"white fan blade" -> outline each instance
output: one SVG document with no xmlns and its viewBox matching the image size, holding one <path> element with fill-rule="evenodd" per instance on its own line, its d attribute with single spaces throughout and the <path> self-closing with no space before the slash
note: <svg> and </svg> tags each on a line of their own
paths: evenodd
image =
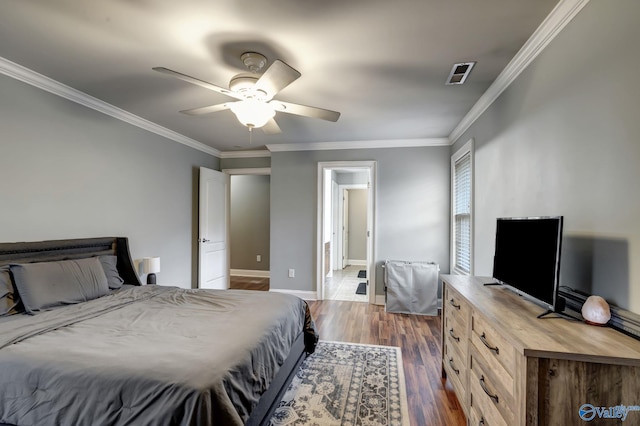
<svg viewBox="0 0 640 426">
<path fill-rule="evenodd" d="M 285 102 L 279 101 L 273 101 L 269 103 L 278 111 L 297 115 L 325 120 L 335 122 L 339 119 L 340 113 L 338 112 L 320 108 Z"/>
<path fill-rule="evenodd" d="M 220 104 L 202 107 L 185 110 L 179 112 L 189 115 L 198 116 L 208 114 L 225 110 L 229 108 L 229 103 Z"/>
<path fill-rule="evenodd" d="M 255 90 L 264 92 L 267 96 L 267 100 L 271 99 L 281 90 L 286 87 L 301 76 L 300 72 L 299 72 L 285 63 L 279 60 L 275 60 L 257 81 L 254 87 Z"/>
<path fill-rule="evenodd" d="M 266 134 L 277 134 L 282 133 L 281 129 L 273 118 L 271 118 L 262 128 L 263 132 Z"/>
<path fill-rule="evenodd" d="M 184 74 L 162 67 L 154 67 L 153 70 L 167 75 L 172 76 L 195 85 L 197 85 L 219 93 L 225 95 L 241 100 L 244 99 L 242 96 L 230 90 Z"/>
</svg>

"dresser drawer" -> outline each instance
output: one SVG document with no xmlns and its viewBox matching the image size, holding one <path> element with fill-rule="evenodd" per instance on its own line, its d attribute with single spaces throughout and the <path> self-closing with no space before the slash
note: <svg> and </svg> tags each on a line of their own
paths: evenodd
<svg viewBox="0 0 640 426">
<path fill-rule="evenodd" d="M 490 425 L 515 425 L 513 389 L 512 385 L 508 388 L 494 373 L 474 346 L 470 347 L 469 392 L 469 399 L 472 410 L 473 408 L 484 417 L 486 423 Z"/>
<path fill-rule="evenodd" d="M 467 377 L 468 368 L 466 364 L 466 356 L 461 355 L 449 341 L 445 339 L 443 355 L 443 365 L 447 374 L 447 378 L 453 386 L 461 406 L 466 407 L 467 403 L 466 399 Z"/>
<path fill-rule="evenodd" d="M 468 325 L 460 323 L 455 315 L 449 313 L 449 310 L 445 310 L 445 315 L 443 321 L 443 338 L 449 340 L 450 343 L 455 346 L 460 353 L 466 356 L 468 352 L 469 339 L 468 334 Z"/>
<path fill-rule="evenodd" d="M 484 357 L 492 371 L 499 371 L 499 377 L 508 375 L 510 378 L 504 377 L 504 380 L 511 380 L 510 386 L 512 386 L 513 377 L 513 373 L 515 369 L 515 350 L 511 344 L 500 334 L 480 315 L 474 312 L 471 319 L 471 339 L 472 343 Z"/>
<path fill-rule="evenodd" d="M 472 407 L 469 414 L 468 419 L 468 426 L 507 426 L 503 419 L 499 417 L 498 423 L 490 423 L 484 416 L 476 407 Z"/>
<path fill-rule="evenodd" d="M 443 303 L 443 308 L 445 315 L 449 315 L 456 320 L 463 326 L 467 325 L 469 322 L 470 308 L 466 300 L 455 291 L 448 286 L 445 286 L 445 293 Z"/>
</svg>

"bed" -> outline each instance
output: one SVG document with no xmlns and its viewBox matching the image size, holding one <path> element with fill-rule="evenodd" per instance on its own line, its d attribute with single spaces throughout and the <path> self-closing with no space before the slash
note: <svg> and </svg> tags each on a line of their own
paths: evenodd
<svg viewBox="0 0 640 426">
<path fill-rule="evenodd" d="M 68 425 L 258 425 L 267 424 L 283 393 L 306 355 L 314 350 L 318 338 L 307 304 L 299 298 L 280 293 L 238 290 L 203 290 L 141 284 L 130 257 L 127 239 L 109 237 L 21 243 L 0 243 L 0 411 L 0 423 L 19 426 L 59 424 Z"/>
</svg>

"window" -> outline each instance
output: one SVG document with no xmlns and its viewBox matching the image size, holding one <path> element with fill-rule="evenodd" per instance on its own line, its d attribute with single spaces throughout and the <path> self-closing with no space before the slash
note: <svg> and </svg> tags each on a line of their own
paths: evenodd
<svg viewBox="0 0 640 426">
<path fill-rule="evenodd" d="M 472 274 L 472 215 L 473 211 L 472 206 L 473 196 L 472 192 L 473 184 L 473 140 L 470 140 L 451 157 L 452 168 L 452 239 L 451 244 L 452 250 L 451 257 L 452 273 L 468 275 Z"/>
</svg>

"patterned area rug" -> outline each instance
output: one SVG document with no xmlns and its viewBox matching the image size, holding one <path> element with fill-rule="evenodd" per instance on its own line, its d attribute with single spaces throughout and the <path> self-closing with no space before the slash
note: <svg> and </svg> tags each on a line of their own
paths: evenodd
<svg viewBox="0 0 640 426">
<path fill-rule="evenodd" d="M 306 359 L 282 399 L 271 420 L 270 426 L 357 426 L 409 426 L 406 390 L 401 351 L 399 347 L 366 345 L 320 341 L 315 352 Z"/>
</svg>

